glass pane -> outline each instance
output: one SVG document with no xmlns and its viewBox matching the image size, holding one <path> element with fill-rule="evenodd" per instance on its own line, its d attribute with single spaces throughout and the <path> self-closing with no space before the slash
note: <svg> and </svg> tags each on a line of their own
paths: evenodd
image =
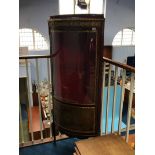
<svg viewBox="0 0 155 155">
<path fill-rule="evenodd" d="M 96 51 L 96 33 L 94 32 L 81 32 L 72 31 L 68 32 L 53 32 L 51 37 L 52 43 L 52 47 L 54 52 L 52 54 L 56 54 L 55 58 L 53 60 L 53 82 L 55 90 L 53 95 L 57 98 L 61 99 L 65 99 L 69 101 L 74 103 L 89 104 L 94 104 L 95 80 L 95 67 L 96 61 L 95 63 Z"/>
</svg>

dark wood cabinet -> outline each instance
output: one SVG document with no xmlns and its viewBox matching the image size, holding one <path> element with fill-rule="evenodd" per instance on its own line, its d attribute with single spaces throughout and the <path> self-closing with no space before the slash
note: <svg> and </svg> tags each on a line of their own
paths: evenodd
<svg viewBox="0 0 155 155">
<path fill-rule="evenodd" d="M 73 136 L 92 136 L 99 135 L 100 129 L 101 100 L 102 75 L 100 74 L 102 70 L 102 50 L 104 22 L 104 15 L 84 15 L 66 15 L 52 16 L 49 21 L 49 29 L 52 65 L 51 64 L 52 72 L 53 95 L 54 117 L 54 121 L 56 125 L 62 133 Z"/>
</svg>

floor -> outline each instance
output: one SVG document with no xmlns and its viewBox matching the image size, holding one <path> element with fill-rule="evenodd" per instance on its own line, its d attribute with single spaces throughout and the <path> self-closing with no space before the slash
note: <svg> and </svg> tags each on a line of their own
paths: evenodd
<svg viewBox="0 0 155 155">
<path fill-rule="evenodd" d="M 37 145 L 32 146 L 28 147 L 22 148 L 19 149 L 19 155 L 73 155 L 74 151 L 75 153 L 74 147 L 76 146 L 73 144 L 81 139 L 75 138 L 67 138 L 69 139 L 60 140 L 55 143 L 53 142 Z M 135 135 L 133 134 L 132 133 L 129 137 L 129 141 L 128 143 L 134 150 L 135 146 L 133 143 L 134 141 L 135 143 Z M 124 135 L 123 138 L 125 138 Z"/>
<path fill-rule="evenodd" d="M 56 142 L 56 144 L 53 143 L 55 142 L 47 143 L 38 145 L 30 146 L 32 147 L 27 147 L 19 149 L 19 155 L 73 155 L 74 149 L 74 142 L 78 141 L 80 139 L 74 138 L 68 138 L 70 139 L 61 140 Z"/>
</svg>

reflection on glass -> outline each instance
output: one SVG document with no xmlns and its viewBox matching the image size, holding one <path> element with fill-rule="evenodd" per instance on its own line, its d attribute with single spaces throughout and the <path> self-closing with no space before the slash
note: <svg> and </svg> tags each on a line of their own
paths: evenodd
<svg viewBox="0 0 155 155">
<path fill-rule="evenodd" d="M 60 31 L 56 32 L 52 32 L 52 38 L 51 36 L 52 44 L 52 49 L 53 53 L 51 54 L 56 54 L 55 58 L 53 60 L 53 72 L 54 96 L 59 99 L 63 99 L 74 103 L 87 104 L 94 104 L 95 80 L 95 67 L 96 61 L 95 63 L 96 53 L 96 32 L 93 31 L 89 32 L 76 31 L 63 32 Z"/>
</svg>

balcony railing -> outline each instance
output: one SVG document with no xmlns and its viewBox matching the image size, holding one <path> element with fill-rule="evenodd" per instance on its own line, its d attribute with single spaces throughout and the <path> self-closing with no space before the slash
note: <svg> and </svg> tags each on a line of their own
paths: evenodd
<svg viewBox="0 0 155 155">
<path fill-rule="evenodd" d="M 127 143 L 129 139 L 129 132 L 130 130 L 134 130 L 135 126 L 133 122 L 133 124 L 131 124 L 131 119 L 134 119 L 135 105 L 133 95 L 134 97 L 134 86 L 135 72 L 135 68 L 132 67 L 125 64 L 122 64 L 118 62 L 116 62 L 110 59 L 103 57 L 103 76 L 102 97 L 102 102 L 101 131 L 101 135 L 117 132 L 121 135 L 121 133 L 125 131 L 126 132 L 126 136 L 125 137 Z M 122 121 L 123 114 L 127 116 L 124 121 L 126 122 Z M 108 72 L 106 72 L 107 70 L 107 66 L 109 66 L 108 68 Z M 124 108 L 127 107 L 126 109 Z"/>
<path fill-rule="evenodd" d="M 51 80 L 50 55 L 32 55 L 28 56 L 25 56 L 19 57 L 20 61 L 22 64 L 22 72 L 26 72 L 25 73 L 24 77 L 26 77 L 27 87 L 27 93 L 28 101 L 25 105 L 26 107 L 23 111 L 23 106 L 20 101 L 19 107 L 20 125 L 20 147 L 32 145 L 46 142 L 53 141 L 52 128 L 52 114 L 51 112 L 53 107 L 52 104 L 52 97 Z M 35 73 L 32 74 L 36 75 L 36 77 L 35 81 L 37 88 L 38 106 L 35 106 L 36 103 L 32 103 L 35 101 L 32 98 L 33 94 L 32 87 L 31 88 L 32 83 L 31 74 L 34 70 L 32 72 L 32 65 L 31 67 L 32 62 L 35 67 Z M 42 82 L 40 75 L 41 68 L 39 68 L 40 64 L 38 63 L 42 61 L 45 65 L 46 62 L 46 68 L 43 70 L 47 70 L 46 81 Z M 24 115 L 27 115 L 27 119 L 23 118 Z"/>
<path fill-rule="evenodd" d="M 23 118 L 24 113 L 22 107 L 21 102 L 19 102 L 20 132 L 20 147 L 23 147 L 31 145 L 53 141 L 52 128 L 52 102 L 50 95 L 52 98 L 51 79 L 51 71 L 50 64 L 51 62 L 50 55 L 33 55 L 29 56 L 23 56 L 18 58 L 21 60 L 25 60 L 25 69 L 27 80 L 27 89 L 28 103 L 26 108 L 28 117 L 26 123 Z M 120 134 L 123 132 L 126 132 L 126 142 L 128 142 L 129 136 L 129 131 L 134 129 L 134 124 L 130 123 L 132 117 L 134 117 L 132 113 L 134 110 L 133 104 L 134 88 L 135 69 L 134 68 L 124 64 L 122 64 L 106 58 L 103 58 L 103 79 L 102 100 L 101 131 L 101 135 L 117 132 Z M 38 106 L 34 106 L 32 98 L 32 91 L 30 86 L 31 82 L 31 77 L 29 69 L 29 63 L 33 63 L 35 66 L 36 81 L 38 97 Z M 46 83 L 48 86 L 48 93 L 46 92 L 43 97 L 42 92 L 42 88 L 39 88 L 41 80 L 39 72 L 44 68 L 39 68 L 39 59 L 46 62 L 47 75 L 47 79 Z M 127 113 L 127 118 L 126 123 L 122 121 L 123 115 L 123 110 L 126 105 L 128 110 L 124 112 Z M 68 136 L 62 135 L 56 139 L 66 138 Z M 128 101 L 125 104 L 125 95 Z M 48 104 L 44 105 L 45 99 Z M 127 71 L 130 74 L 127 77 Z M 26 129 L 28 132 L 26 135 Z M 31 71 L 31 66 L 30 69 Z M 39 123 L 39 128 L 38 126 Z M 37 125 L 37 130 L 36 128 Z"/>
</svg>

